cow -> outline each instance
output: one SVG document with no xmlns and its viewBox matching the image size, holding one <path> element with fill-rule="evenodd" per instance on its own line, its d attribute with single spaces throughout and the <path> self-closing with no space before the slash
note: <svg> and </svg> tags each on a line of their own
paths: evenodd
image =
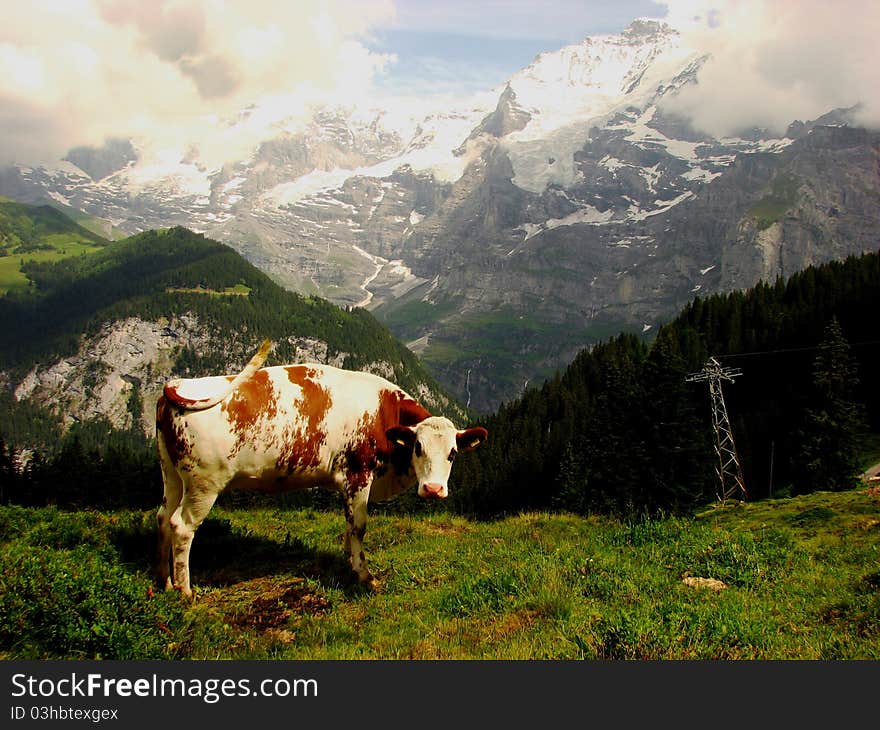
<svg viewBox="0 0 880 730">
<path fill-rule="evenodd" d="M 485 428 L 457 429 L 449 419 L 432 415 L 416 400 L 390 381 L 376 375 L 313 363 L 262 367 L 272 347 L 267 340 L 239 374 L 167 381 L 156 407 L 156 434 L 165 494 L 157 513 L 159 544 L 157 581 L 167 589 L 175 588 L 188 598 L 192 596 L 188 558 L 195 533 L 222 491 L 237 488 L 277 491 L 322 486 L 341 492 L 347 525 L 345 546 L 352 569 L 359 582 L 375 589 L 378 584 L 368 568 L 363 546 L 369 500 L 386 500 L 415 485 L 424 499 L 442 499 L 448 497 L 448 478 L 457 452 L 475 448 L 488 438 Z"/>
</svg>

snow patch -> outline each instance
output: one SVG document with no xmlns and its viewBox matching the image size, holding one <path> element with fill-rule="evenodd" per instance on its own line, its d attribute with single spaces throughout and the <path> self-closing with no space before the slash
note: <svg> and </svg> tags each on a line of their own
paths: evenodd
<svg viewBox="0 0 880 730">
<path fill-rule="evenodd" d="M 655 200 L 655 205 L 661 206 L 649 211 L 644 211 L 632 204 L 628 210 L 627 220 L 639 221 L 666 212 L 675 206 L 696 196 L 693 192 L 687 191 L 669 201 Z"/>
<path fill-rule="evenodd" d="M 600 211 L 596 208 L 592 206 L 587 206 L 579 210 L 574 212 L 562 218 L 556 219 L 549 219 L 539 226 L 537 226 L 537 230 L 528 231 L 524 240 L 527 240 L 538 233 L 544 230 L 551 230 L 558 227 L 568 226 L 580 224 L 597 225 L 608 223 L 613 217 L 614 211 L 610 208 L 605 211 Z"/>
<path fill-rule="evenodd" d="M 66 206 L 71 206 L 71 202 L 57 191 L 49 191 L 49 196 L 53 199 L 62 204 Z"/>
<path fill-rule="evenodd" d="M 613 173 L 618 169 L 629 166 L 626 163 L 609 155 L 607 155 L 600 160 L 599 165 L 600 165 Z"/>
</svg>

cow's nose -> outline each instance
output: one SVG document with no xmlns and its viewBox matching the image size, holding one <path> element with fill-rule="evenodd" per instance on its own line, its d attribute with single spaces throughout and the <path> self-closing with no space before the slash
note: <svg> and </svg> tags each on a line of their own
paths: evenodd
<svg viewBox="0 0 880 730">
<path fill-rule="evenodd" d="M 425 497 L 437 498 L 441 497 L 444 485 L 436 483 L 425 483 L 424 486 Z"/>
</svg>

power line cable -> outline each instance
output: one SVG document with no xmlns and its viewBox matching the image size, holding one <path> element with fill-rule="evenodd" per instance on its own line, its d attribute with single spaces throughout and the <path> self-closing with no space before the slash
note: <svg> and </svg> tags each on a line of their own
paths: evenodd
<svg viewBox="0 0 880 730">
<path fill-rule="evenodd" d="M 715 358 L 720 359 L 738 358 L 765 355 L 812 351 L 819 349 L 819 345 L 797 348 L 789 348 L 772 350 L 760 351 L 722 355 L 714 355 Z M 855 343 L 849 343 L 850 348 L 863 346 L 880 344 L 880 340 L 875 340 L 871 341 L 866 341 Z"/>
</svg>

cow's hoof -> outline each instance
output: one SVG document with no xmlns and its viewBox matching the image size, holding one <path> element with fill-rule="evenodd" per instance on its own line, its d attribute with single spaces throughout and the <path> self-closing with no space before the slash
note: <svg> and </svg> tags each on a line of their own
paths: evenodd
<svg viewBox="0 0 880 730">
<path fill-rule="evenodd" d="M 362 576 L 358 576 L 358 584 L 365 589 L 375 592 L 380 591 L 382 584 L 375 576 L 368 572 Z"/>
</svg>

